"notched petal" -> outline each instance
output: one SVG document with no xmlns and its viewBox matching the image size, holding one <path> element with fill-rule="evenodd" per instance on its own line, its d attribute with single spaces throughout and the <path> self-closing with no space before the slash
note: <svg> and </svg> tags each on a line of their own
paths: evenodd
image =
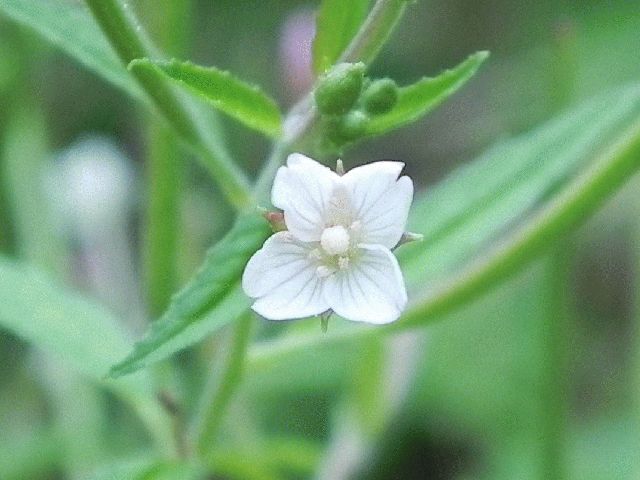
<svg viewBox="0 0 640 480">
<path fill-rule="evenodd" d="M 339 176 L 327 167 L 299 153 L 289 155 L 286 166 L 280 167 L 276 175 L 272 191 L 272 201 L 273 205 L 283 210 L 286 224 L 295 237 L 303 241 L 318 241 L 326 220 L 328 206 L 332 192 Z"/>
<path fill-rule="evenodd" d="M 343 176 L 342 180 L 349 189 L 351 193 L 355 219 L 362 224 L 361 241 L 370 244 L 380 244 L 390 249 L 397 245 L 405 229 L 409 210 L 413 197 L 413 182 L 409 177 L 405 176 L 398 178 L 404 166 L 403 162 L 381 161 L 354 168 Z"/>
<path fill-rule="evenodd" d="M 325 296 L 331 308 L 339 315 L 349 320 L 379 324 L 389 323 L 398 319 L 407 304 L 407 298 L 405 286 L 397 260 L 388 249 L 379 245 L 359 245 L 359 258 L 347 269 L 339 271 L 326 280 Z"/>
</svg>

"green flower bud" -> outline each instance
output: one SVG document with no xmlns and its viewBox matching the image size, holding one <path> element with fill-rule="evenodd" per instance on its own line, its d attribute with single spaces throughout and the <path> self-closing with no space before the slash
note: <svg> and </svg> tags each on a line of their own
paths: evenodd
<svg viewBox="0 0 640 480">
<path fill-rule="evenodd" d="M 340 132 L 345 139 L 349 141 L 355 140 L 363 136 L 365 133 L 369 118 L 367 114 L 359 110 L 355 110 L 350 112 L 341 119 Z"/>
<path fill-rule="evenodd" d="M 328 115 L 341 115 L 346 113 L 351 109 L 358 99 L 361 93 L 365 68 L 364 64 L 360 62 L 355 64 L 347 63 L 342 63 L 335 66 L 320 78 L 314 93 L 316 105 L 321 114 Z"/>
<path fill-rule="evenodd" d="M 389 78 L 384 78 L 373 81 L 366 89 L 363 95 L 363 103 L 366 111 L 374 115 L 386 113 L 392 109 L 397 104 L 399 91 L 395 81 Z"/>
</svg>

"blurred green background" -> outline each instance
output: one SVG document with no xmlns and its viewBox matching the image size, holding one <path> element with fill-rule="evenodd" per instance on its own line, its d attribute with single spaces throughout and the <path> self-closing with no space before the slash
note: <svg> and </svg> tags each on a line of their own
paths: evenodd
<svg viewBox="0 0 640 480">
<path fill-rule="evenodd" d="M 221 464 L 222 478 L 511 479 L 569 478 L 583 480 L 640 479 L 640 288 L 637 279 L 640 266 L 640 179 L 634 179 L 587 224 L 554 247 L 554 251 L 479 300 L 426 329 L 391 340 L 388 383 L 371 389 L 377 395 L 396 395 L 385 424 L 351 438 L 349 391 L 362 370 L 380 365 L 380 351 L 367 344 L 320 354 L 307 353 L 248 372 L 241 397 L 255 418 L 228 415 L 259 427 L 266 448 L 253 450 L 241 428 Z M 141 287 L 145 159 L 152 116 L 142 112 L 128 97 L 25 29 L 0 17 L 0 252 L 38 262 L 61 279 L 96 298 L 125 319 L 136 336 L 142 334 L 147 313 Z M 621 0 L 508 1 L 421 0 L 414 3 L 371 70 L 372 76 L 391 76 L 403 85 L 457 64 L 471 52 L 489 49 L 492 57 L 469 84 L 427 118 L 391 134 L 358 145 L 343 156 L 347 167 L 378 159 L 401 159 L 419 188 L 426 189 L 497 140 L 524 132 L 569 106 L 609 88 L 640 79 L 640 2 Z M 99 478 L 90 472 L 113 459 L 135 454 L 147 440 L 130 413 L 109 393 L 85 385 L 55 359 L 34 350 L 10 334 L 0 330 L 0 479 Z M 229 70 L 259 85 L 289 107 L 312 81 L 304 57 L 313 33 L 315 2 L 261 0 L 211 1 L 132 0 L 131 4 L 157 43 L 168 45 L 169 54 Z M 187 160 L 181 180 L 186 185 L 180 206 L 179 278 L 184 282 L 201 261 L 204 250 L 230 226 L 231 214 L 201 168 Z M 269 153 L 267 141 L 222 117 L 219 124 L 234 155 L 249 172 L 255 172 Z M 189 370 L 214 341 L 180 355 L 178 360 L 194 377 L 178 379 L 187 406 L 206 372 L 202 365 Z M 29 245 L 21 239 L 20 211 L 24 208 L 41 216 L 41 242 Z M 184 15 L 185 29 L 160 33 L 168 15 Z M 278 459 L 290 466 L 280 477 L 264 473 Z M 557 385 L 543 381 L 549 370 L 560 370 Z M 15 193 L 16 178 L 34 187 Z M 278 327 L 260 324 L 263 337 Z M 546 449 L 560 450 L 560 456 L 548 455 Z M 255 464 L 244 472 L 237 464 Z M 548 464 L 557 456 L 560 466 Z"/>
</svg>

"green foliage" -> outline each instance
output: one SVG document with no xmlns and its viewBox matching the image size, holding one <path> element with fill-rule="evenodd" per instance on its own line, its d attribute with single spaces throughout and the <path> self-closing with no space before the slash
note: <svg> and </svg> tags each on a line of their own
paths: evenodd
<svg viewBox="0 0 640 480">
<path fill-rule="evenodd" d="M 398 251 L 405 273 L 410 283 L 425 282 L 432 285 L 434 281 L 448 277 L 462 265 L 499 238 L 543 204 L 549 202 L 561 188 L 577 178 L 595 158 L 596 153 L 614 145 L 625 135 L 625 130 L 640 118 L 640 89 L 636 84 L 600 96 L 521 137 L 499 143 L 473 162 L 457 171 L 415 202 L 408 229 L 425 234 L 424 242 L 406 245 Z"/>
<path fill-rule="evenodd" d="M 316 27 L 316 34 L 313 44 L 313 65 L 315 72 L 320 74 L 327 70 L 336 62 L 356 33 L 366 16 L 370 0 L 353 0 L 348 2 L 341 0 L 323 0 L 317 14 Z"/>
<path fill-rule="evenodd" d="M 158 75 L 165 76 L 209 103 L 217 109 L 225 113 L 249 127 L 272 137 L 277 137 L 281 135 L 282 127 L 282 119 L 276 103 L 257 87 L 246 83 L 234 77 L 228 72 L 219 70 L 213 67 L 203 67 L 187 62 L 173 60 L 165 63 L 144 58 L 135 60 L 130 63 L 129 68 L 132 72 L 148 75 Z"/>
<path fill-rule="evenodd" d="M 359 98 L 362 89 L 365 66 L 363 63 L 342 63 L 337 65 L 320 77 L 314 93 L 315 102 L 320 113 L 324 115 L 343 115 L 349 111 Z"/>
<path fill-rule="evenodd" d="M 49 42 L 56 45 L 93 71 L 136 98 L 140 99 L 144 98 L 143 93 L 121 63 L 113 49 L 106 40 L 95 21 L 81 2 L 66 0 L 51 0 L 34 2 L 29 0 L 1 0 L 0 5 L 0 13 L 32 29 Z"/>
<path fill-rule="evenodd" d="M 0 257 L 0 327 L 16 335 L 35 347 L 54 354 L 75 370 L 96 382 L 101 382 L 113 362 L 130 350 L 130 345 L 114 317 L 104 309 L 61 286 L 36 269 Z M 151 380 L 147 375 L 142 373 L 124 382 L 104 384 L 136 409 L 144 422 L 160 442 L 165 442 L 168 432 L 163 424 L 163 414 L 153 397 Z M 170 447 L 170 441 L 164 448 Z"/>
<path fill-rule="evenodd" d="M 128 351 L 129 345 L 123 331 L 118 325 L 114 317 L 102 308 L 57 285 L 36 270 L 0 257 L 0 326 L 21 337 L 30 343 L 58 355 L 76 369 L 90 378 L 100 380 L 105 374 L 113 361 Z"/>
<path fill-rule="evenodd" d="M 248 214 L 240 217 L 227 235 L 209 251 L 203 265 L 195 276 L 172 300 L 168 309 L 159 320 L 153 323 L 150 331 L 144 339 L 137 343 L 133 351 L 126 358 L 111 369 L 111 376 L 116 377 L 133 372 L 161 360 L 217 331 L 237 318 L 248 306 L 248 300 L 239 287 L 239 281 L 243 268 L 250 257 L 262 244 L 270 232 L 267 222 L 256 214 Z"/>
<path fill-rule="evenodd" d="M 384 114 L 375 116 L 369 124 L 367 130 L 367 135 L 377 136 L 416 120 L 428 113 L 460 89 L 476 72 L 480 66 L 488 57 L 488 52 L 481 51 L 472 55 L 453 69 L 448 70 L 433 78 L 424 78 L 412 85 L 400 88 L 397 103 L 394 108 Z"/>
<path fill-rule="evenodd" d="M 144 459 L 121 461 L 99 469 L 92 474 L 92 480 L 112 480 L 116 479 L 137 480 L 200 480 L 205 478 L 204 473 L 201 468 L 190 464 L 186 462 L 176 461 Z"/>
<path fill-rule="evenodd" d="M 64 271 L 64 250 L 52 224 L 50 210 L 47 203 L 42 180 L 42 172 L 52 167 L 49 163 L 47 132 L 43 113 L 35 106 L 23 105 L 12 113 L 5 126 L 4 142 L 0 151 L 0 181 L 6 190 L 8 202 L 15 224 L 21 258 L 48 271 L 58 273 Z"/>
</svg>

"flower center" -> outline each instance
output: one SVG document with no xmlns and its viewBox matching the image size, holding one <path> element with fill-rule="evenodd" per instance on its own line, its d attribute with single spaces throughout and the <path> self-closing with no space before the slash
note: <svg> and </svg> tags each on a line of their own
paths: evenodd
<svg viewBox="0 0 640 480">
<path fill-rule="evenodd" d="M 349 250 L 350 242 L 350 237 L 346 228 L 340 225 L 336 226 L 330 227 L 324 230 L 321 235 L 320 242 L 323 249 L 328 255 L 340 255 L 345 253 Z"/>
</svg>

